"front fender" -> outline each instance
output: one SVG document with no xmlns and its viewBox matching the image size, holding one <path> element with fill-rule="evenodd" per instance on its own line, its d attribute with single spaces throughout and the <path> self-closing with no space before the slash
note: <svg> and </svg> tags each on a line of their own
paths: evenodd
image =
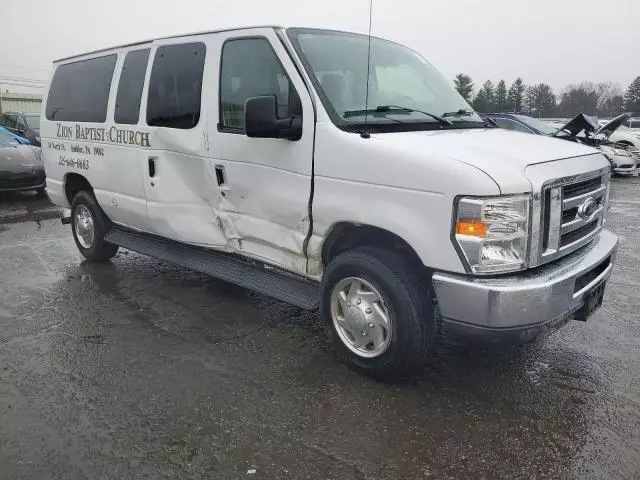
<svg viewBox="0 0 640 480">
<path fill-rule="evenodd" d="M 427 267 L 444 271 L 464 273 L 464 268 L 451 240 L 452 217 L 454 194 L 427 192 L 328 178 L 316 177 L 313 211 L 313 234 L 310 240 L 308 252 L 310 263 L 309 274 L 319 273 L 322 264 L 321 255 L 323 244 L 335 225 L 343 222 L 374 227 L 391 232 L 407 242 Z"/>
</svg>

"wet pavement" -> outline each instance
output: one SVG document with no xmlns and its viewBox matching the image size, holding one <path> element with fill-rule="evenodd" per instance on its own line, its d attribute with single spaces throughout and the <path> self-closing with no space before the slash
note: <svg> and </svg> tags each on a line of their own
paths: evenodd
<svg viewBox="0 0 640 480">
<path fill-rule="evenodd" d="M 603 307 L 586 324 L 573 322 L 543 342 L 511 350 L 444 339 L 431 363 L 419 377 L 400 384 L 385 384 L 360 376 L 339 362 L 328 347 L 317 316 L 207 277 L 123 250 L 109 265 L 85 264 L 74 246 L 69 227 L 60 225 L 57 210 L 31 194 L 0 195 L 0 480 L 79 479 L 348 479 L 640 478 L 640 298 L 637 287 L 640 276 L 640 179 L 615 179 L 608 227 L 621 236 L 621 249 Z"/>
</svg>

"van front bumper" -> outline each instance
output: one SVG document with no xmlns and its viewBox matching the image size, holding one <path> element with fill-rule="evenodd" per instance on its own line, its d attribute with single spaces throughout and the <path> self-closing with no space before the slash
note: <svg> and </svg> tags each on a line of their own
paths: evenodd
<svg viewBox="0 0 640 480">
<path fill-rule="evenodd" d="M 602 230 L 598 236 L 587 246 L 563 258 L 545 266 L 511 275 L 489 278 L 483 278 L 437 272 L 433 274 L 433 284 L 444 326 L 447 331 L 461 331 L 467 334 L 478 334 L 489 339 L 504 340 L 517 343 L 526 342 L 549 331 L 553 331 L 571 320 L 590 298 L 590 293 L 602 286 L 610 276 L 617 251 L 618 241 L 617 236 L 607 230 Z"/>
</svg>

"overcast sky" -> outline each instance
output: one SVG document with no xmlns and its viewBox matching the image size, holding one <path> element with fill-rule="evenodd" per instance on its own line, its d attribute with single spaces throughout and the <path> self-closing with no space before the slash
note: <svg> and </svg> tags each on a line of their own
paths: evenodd
<svg viewBox="0 0 640 480">
<path fill-rule="evenodd" d="M 509 83 L 517 76 L 522 76 L 527 84 L 547 82 L 557 91 L 567 84 L 585 81 L 617 81 L 625 88 L 640 72 L 640 0 L 373 0 L 373 34 L 403 43 L 417 50 L 449 78 L 462 71 L 472 76 L 477 87 L 488 78 L 494 81 L 504 78 Z M 0 44 L 0 84 L 3 90 L 25 91 L 22 87 L 5 82 L 24 83 L 21 79 L 45 80 L 52 60 L 77 53 L 153 37 L 233 26 L 259 24 L 324 27 L 366 32 L 368 24 L 369 0 L 94 0 L 1 0 L 2 40 Z"/>
</svg>

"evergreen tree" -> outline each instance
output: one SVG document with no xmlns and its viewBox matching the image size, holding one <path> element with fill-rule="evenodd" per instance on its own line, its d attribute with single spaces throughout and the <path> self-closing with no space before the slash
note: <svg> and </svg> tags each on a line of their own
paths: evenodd
<svg viewBox="0 0 640 480">
<path fill-rule="evenodd" d="M 456 89 L 464 99 L 468 102 L 470 102 L 472 97 L 473 91 L 473 82 L 470 76 L 460 73 L 454 79 L 454 84 Z"/>
<path fill-rule="evenodd" d="M 635 113 L 640 113 L 640 75 L 630 84 L 625 95 L 625 106 L 626 110 Z"/>
<path fill-rule="evenodd" d="M 497 85 L 495 91 L 494 99 L 495 107 L 495 112 L 505 112 L 507 108 L 507 93 L 506 84 L 504 80 L 500 80 Z"/>
<path fill-rule="evenodd" d="M 524 106 L 523 110 L 527 111 L 530 115 L 538 117 L 547 117 L 551 116 L 555 113 L 556 103 L 556 98 L 551 87 L 546 84 L 542 83 L 526 88 L 525 95 Z"/>
<path fill-rule="evenodd" d="M 484 113 L 488 113 L 494 110 L 495 106 L 494 91 L 493 83 L 489 80 L 487 80 L 479 91 L 474 100 L 473 105 L 475 110 Z"/>
<path fill-rule="evenodd" d="M 524 99 L 524 95 L 526 88 L 526 86 L 523 81 L 519 76 L 513 83 L 510 88 L 507 96 L 508 102 L 508 109 L 517 113 L 518 113 L 522 110 Z"/>
</svg>

